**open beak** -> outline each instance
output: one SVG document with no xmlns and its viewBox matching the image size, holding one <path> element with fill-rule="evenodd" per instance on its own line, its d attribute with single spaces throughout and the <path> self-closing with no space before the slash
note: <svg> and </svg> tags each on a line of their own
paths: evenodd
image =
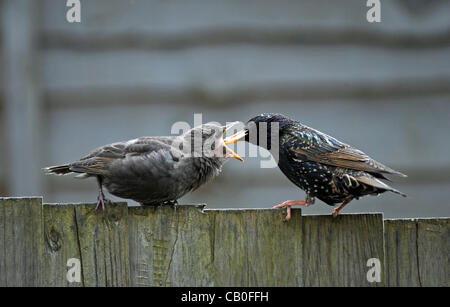
<svg viewBox="0 0 450 307">
<path fill-rule="evenodd" d="M 226 145 L 229 144 L 236 143 L 234 142 L 227 143 L 227 139 L 229 139 L 227 138 L 225 139 L 224 140 L 224 145 L 223 145 L 228 152 L 229 152 L 232 157 L 241 161 L 242 162 L 244 162 L 244 159 L 242 158 Z M 232 126 L 234 126 L 235 123 L 233 123 L 231 124 L 226 126 L 223 132 L 223 136 Z"/>
<path fill-rule="evenodd" d="M 232 157 L 241 161 L 242 162 L 244 162 L 244 159 L 242 158 L 231 149 L 224 143 L 224 145 L 225 149 L 229 152 Z"/>
<path fill-rule="evenodd" d="M 224 142 L 226 145 L 233 144 L 244 138 L 247 134 L 247 130 L 244 129 L 233 135 L 224 139 Z"/>
</svg>

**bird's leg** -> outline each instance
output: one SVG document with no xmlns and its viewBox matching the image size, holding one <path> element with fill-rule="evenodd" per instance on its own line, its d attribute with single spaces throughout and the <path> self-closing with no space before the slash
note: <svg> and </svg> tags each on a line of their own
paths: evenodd
<svg viewBox="0 0 450 307">
<path fill-rule="evenodd" d="M 97 204 L 95 209 L 96 211 L 101 203 L 102 209 L 102 214 L 103 218 L 105 217 L 105 213 L 106 209 L 105 204 L 106 202 L 110 202 L 105 196 L 103 192 L 102 182 L 102 178 L 99 176 L 97 176 L 97 181 L 99 189 L 99 194 L 97 198 Z"/>
<path fill-rule="evenodd" d="M 178 206 L 178 201 L 177 200 L 173 200 L 169 202 L 173 205 L 174 211 L 176 211 Z"/>
<path fill-rule="evenodd" d="M 344 201 L 338 208 L 333 209 L 332 215 L 334 216 L 332 217 L 336 217 L 339 213 L 351 200 L 346 200 L 348 201 Z"/>
<path fill-rule="evenodd" d="M 311 205 L 313 203 L 309 202 L 308 203 L 308 198 L 307 201 L 294 201 L 292 200 L 286 201 L 280 204 L 273 207 L 274 208 L 287 208 L 286 222 L 287 221 L 289 221 L 291 217 L 291 206 L 293 206 L 298 205 L 307 207 Z"/>
</svg>

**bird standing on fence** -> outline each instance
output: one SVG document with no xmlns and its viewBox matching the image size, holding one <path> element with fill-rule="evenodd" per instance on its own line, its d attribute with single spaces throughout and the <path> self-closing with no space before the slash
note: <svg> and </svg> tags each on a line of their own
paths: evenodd
<svg viewBox="0 0 450 307">
<path fill-rule="evenodd" d="M 376 195 L 389 191 L 405 196 L 407 196 L 384 183 L 379 179 L 388 179 L 383 176 L 389 174 L 405 177 L 407 176 L 386 166 L 374 160 L 361 151 L 341 142 L 336 139 L 321 132 L 306 126 L 281 114 L 262 114 L 251 119 L 243 130 L 225 140 L 226 144 L 234 143 L 241 139 L 267 149 L 272 153 L 278 152 L 278 166 L 288 179 L 306 192 L 306 201 L 286 201 L 274 208 L 287 207 L 286 221 L 291 218 L 291 206 L 296 205 L 308 206 L 314 203 L 316 197 L 331 206 L 341 202 L 340 207 L 333 209 L 333 216 L 337 216 L 342 209 L 346 205 L 353 199 L 366 195 Z M 261 139 L 261 133 L 268 138 Z"/>
<path fill-rule="evenodd" d="M 48 173 L 63 175 L 71 173 L 80 173 L 79 178 L 96 177 L 99 189 L 96 209 L 101 205 L 104 213 L 107 200 L 103 192 L 103 186 L 112 194 L 122 198 L 132 199 L 144 205 L 155 205 L 169 202 L 176 203 L 177 199 L 196 189 L 219 174 L 222 166 L 231 157 L 244 161 L 243 159 L 226 146 L 223 139 L 227 127 L 210 124 L 205 124 L 194 128 L 179 136 L 155 137 L 142 137 L 124 142 L 115 143 L 98 148 L 88 155 L 73 163 L 45 168 Z"/>
</svg>

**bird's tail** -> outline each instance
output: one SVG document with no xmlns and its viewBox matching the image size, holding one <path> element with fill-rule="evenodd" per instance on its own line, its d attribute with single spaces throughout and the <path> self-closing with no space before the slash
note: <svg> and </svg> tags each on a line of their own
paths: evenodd
<svg viewBox="0 0 450 307">
<path fill-rule="evenodd" d="M 407 195 L 403 193 L 398 190 L 394 189 L 395 188 L 389 187 L 391 188 L 387 190 L 390 191 L 394 193 L 398 194 L 404 197 L 407 197 Z"/>
<path fill-rule="evenodd" d="M 63 175 L 67 174 L 72 173 L 69 163 L 64 165 L 54 166 L 44 168 L 46 174 L 50 174 Z"/>
<path fill-rule="evenodd" d="M 379 162 L 372 159 L 370 162 L 371 166 L 376 169 L 378 173 L 381 173 L 394 175 L 402 177 L 408 177 L 406 174 L 402 173 L 391 168 Z"/>
<path fill-rule="evenodd" d="M 372 176 L 370 176 L 364 175 L 366 176 L 362 176 L 355 178 L 359 181 L 365 184 L 381 189 L 395 193 L 400 195 L 404 197 L 407 197 L 407 195 L 395 189 L 376 178 Z"/>
</svg>

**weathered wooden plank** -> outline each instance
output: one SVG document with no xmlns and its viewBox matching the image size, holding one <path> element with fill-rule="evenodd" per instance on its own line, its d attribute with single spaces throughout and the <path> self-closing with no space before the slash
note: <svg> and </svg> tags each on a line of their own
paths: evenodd
<svg viewBox="0 0 450 307">
<path fill-rule="evenodd" d="M 129 208 L 129 230 L 131 277 L 131 286 L 170 286 L 170 282 L 168 278 L 168 274 L 172 261 L 174 246 L 177 240 L 180 215 L 169 206 L 160 206 L 156 207 L 137 207 Z"/>
<path fill-rule="evenodd" d="M 383 265 L 384 261 L 383 221 L 382 214 L 342 214 L 335 218 L 331 216 L 303 216 L 303 274 L 304 286 L 380 286 L 384 285 Z M 371 258 L 379 259 L 381 266 L 381 282 L 370 283 L 367 279 L 367 273 L 371 267 L 367 267 L 367 261 Z"/>
<path fill-rule="evenodd" d="M 45 245 L 44 252 L 44 265 L 41 274 L 45 286 L 68 286 L 75 287 L 84 285 L 82 265 L 80 268 L 80 282 L 69 282 L 67 278 L 68 268 L 68 259 L 75 258 L 81 261 L 80 240 L 79 242 L 77 222 L 75 211 L 75 205 L 54 205 L 44 204 L 43 208 L 44 222 Z"/>
<path fill-rule="evenodd" d="M 86 286 L 130 286 L 129 255 L 127 205 L 126 203 L 116 203 L 107 205 L 107 211 L 104 219 L 100 211 L 95 211 L 95 204 L 79 204 L 75 206 L 75 217 L 78 236 L 79 247 L 81 252 L 81 260 L 83 283 Z"/>
<path fill-rule="evenodd" d="M 177 213 L 171 207 L 150 208 L 132 208 L 138 213 L 147 212 L 146 218 L 148 223 L 152 222 L 153 228 L 141 237 L 136 239 L 136 243 L 145 240 L 146 244 L 138 243 L 134 246 L 147 246 L 147 250 L 130 258 L 140 259 L 147 254 L 147 259 L 142 263 L 136 263 L 135 276 L 138 284 L 166 286 L 171 285 L 185 286 L 200 285 L 231 286 L 252 286 L 313 285 L 317 276 L 319 285 L 370 285 L 366 278 L 367 270 L 366 263 L 369 258 L 378 258 L 383 264 L 383 243 L 381 215 L 363 215 L 361 219 L 356 215 L 344 216 L 341 222 L 335 222 L 330 216 L 313 222 L 315 229 L 322 229 L 323 222 L 335 230 L 317 234 L 307 242 L 315 247 L 310 250 L 302 248 L 302 241 L 306 236 L 302 231 L 313 228 L 302 225 L 302 218 L 294 212 L 293 219 L 288 223 L 284 222 L 284 210 L 205 210 L 206 213 L 197 212 L 187 207 L 179 206 L 178 212 L 183 214 L 177 217 Z M 317 269 L 309 258 L 320 259 L 337 258 L 335 259 Z M 130 235 L 140 234 L 145 223 L 141 221 L 141 231 L 137 227 L 130 231 Z M 324 240 L 335 245 L 326 251 Z M 187 212 L 195 217 L 191 222 L 185 216 Z M 302 261 L 302 252 L 307 251 L 309 256 Z M 154 221 L 151 215 L 156 213 L 159 217 Z M 311 278 L 303 283 L 302 278 Z M 190 268 L 189 265 L 194 265 L 196 269 Z M 188 273 L 194 273 L 195 278 Z"/>
<path fill-rule="evenodd" d="M 215 277 L 215 284 L 218 286 L 231 286 L 235 285 L 244 286 L 248 286 L 249 282 L 248 273 L 247 242 L 245 234 L 245 227 L 243 217 L 243 211 L 235 210 L 228 210 L 224 211 L 216 211 L 208 213 L 214 216 L 214 223 L 215 227 L 214 234 L 214 265 L 215 269 L 218 273 Z"/>
<path fill-rule="evenodd" d="M 388 220 L 383 223 L 381 214 L 346 214 L 333 218 L 329 216 L 301 216 L 301 210 L 294 210 L 291 222 L 284 222 L 285 210 L 258 209 L 248 210 L 203 210 L 203 205 L 178 206 L 176 210 L 171 206 L 149 207 L 127 207 L 125 203 L 109 205 L 105 219 L 90 204 L 62 205 L 42 205 L 42 198 L 0 198 L 0 285 L 7 286 L 263 286 L 449 286 L 449 262 L 450 218 L 399 220 Z M 66 278 L 68 258 L 80 258 L 82 283 L 69 283 Z M 367 261 L 370 257 L 380 259 L 381 283 L 369 283 L 367 279 Z"/>
<path fill-rule="evenodd" d="M 419 272 L 417 264 L 417 226 L 415 222 L 410 220 L 387 220 L 384 222 L 385 232 L 386 259 L 386 282 L 387 286 L 420 286 L 420 281 Z"/>
<path fill-rule="evenodd" d="M 255 210 L 247 210 L 241 214 L 244 221 L 244 233 L 246 241 L 246 249 L 248 285 L 256 287 L 263 286 L 300 286 L 303 284 L 302 277 L 302 218 L 300 209 L 296 209 L 292 210 L 292 217 L 288 224 L 285 220 L 286 211 L 282 209 L 278 210 L 266 209 L 259 209 Z"/>
<path fill-rule="evenodd" d="M 129 209 L 130 253 L 132 285 L 137 286 L 267 286 L 300 285 L 301 260 L 300 262 L 301 242 L 300 210 L 294 210 L 294 217 L 292 223 L 284 223 L 284 211 L 266 210 L 208 210 L 202 211 L 202 207 L 194 206 L 178 206 L 176 212 L 170 205 L 161 207 L 135 207 Z"/>
<path fill-rule="evenodd" d="M 215 269 L 214 265 L 215 255 L 215 245 L 214 247 L 215 230 L 214 221 L 208 212 L 203 211 L 204 205 L 192 206 L 178 206 L 176 210 L 178 217 L 178 223 L 176 240 L 173 246 L 170 265 L 167 278 L 171 286 L 212 286 L 216 285 L 214 276 L 219 273 Z"/>
<path fill-rule="evenodd" d="M 42 212 L 42 198 L 0 198 L 0 286 L 38 286 L 42 285 L 42 278 L 41 274 L 44 242 Z"/>
<path fill-rule="evenodd" d="M 422 286 L 439 286 L 450 287 L 450 281 L 449 257 L 450 235 L 450 218 L 446 218 L 444 219 L 418 219 L 417 224 L 418 238 L 417 236 L 418 256 L 418 261 L 420 281 Z"/>
<path fill-rule="evenodd" d="M 214 233 L 209 216 L 202 211 L 203 206 L 191 206 L 177 206 L 176 210 L 171 206 L 147 207 L 135 207 L 129 208 L 130 257 L 131 269 L 131 281 L 133 286 L 209 286 L 214 285 L 212 262 L 214 258 L 213 244 Z"/>
<path fill-rule="evenodd" d="M 152 265 L 153 260 L 152 247 L 152 230 L 150 225 L 153 225 L 152 216 L 148 211 L 154 209 L 151 207 L 129 207 L 128 211 L 129 250 L 130 276 L 130 285 L 134 287 L 141 286 L 153 286 Z"/>
<path fill-rule="evenodd" d="M 438 219 L 385 220 L 386 263 L 387 285 L 392 286 L 449 286 L 449 250 L 450 230 L 449 223 L 450 219 L 446 218 Z"/>
</svg>

